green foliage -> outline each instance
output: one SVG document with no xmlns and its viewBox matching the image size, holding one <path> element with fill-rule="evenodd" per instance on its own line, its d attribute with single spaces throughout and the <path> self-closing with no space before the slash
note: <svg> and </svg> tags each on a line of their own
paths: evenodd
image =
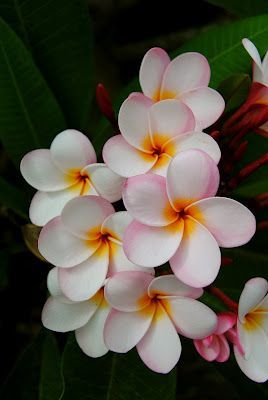
<svg viewBox="0 0 268 400">
<path fill-rule="evenodd" d="M 23 155 L 34 148 L 47 147 L 58 132 L 65 128 L 65 121 L 58 104 L 55 98 L 34 63 L 30 54 L 22 42 L 4 21 L 0 18 L 0 139 L 14 163 L 18 165 Z"/>
<path fill-rule="evenodd" d="M 55 0 L 51 1 L 35 0 L 1 0 L 0 5 L 0 15 L 21 38 L 32 55 L 34 60 L 54 94 L 64 113 L 69 127 L 79 129 L 85 129 L 94 89 L 94 75 L 93 46 L 91 25 L 85 0 Z"/>
<path fill-rule="evenodd" d="M 60 354 L 53 334 L 47 331 L 41 331 L 37 338 L 25 351 L 19 359 L 4 385 L 0 394 L 1 400 L 58 400 L 62 389 L 62 382 L 60 372 Z"/>
<path fill-rule="evenodd" d="M 261 14 L 268 13 L 268 4 L 267 0 L 242 0 L 244 1 L 238 0 L 205 0 L 208 2 L 212 4 L 220 7 L 238 16 L 245 17 L 247 17 Z"/>
<path fill-rule="evenodd" d="M 249 75 L 245 74 L 234 74 L 221 82 L 217 89 L 223 97 L 225 101 L 225 113 L 235 109 L 239 107 L 246 99 L 250 88 L 251 82 Z"/>
<path fill-rule="evenodd" d="M 161 375 L 153 372 L 143 365 L 135 350 L 125 354 L 118 354 L 110 353 L 105 356 L 98 359 L 91 359 L 82 353 L 76 343 L 73 335 L 71 335 L 64 351 L 62 363 L 62 373 L 65 384 L 65 389 L 60 400 L 86 399 L 91 400 L 161 400 L 175 400 L 176 382 L 176 371 L 175 369 L 166 375 Z"/>
</svg>

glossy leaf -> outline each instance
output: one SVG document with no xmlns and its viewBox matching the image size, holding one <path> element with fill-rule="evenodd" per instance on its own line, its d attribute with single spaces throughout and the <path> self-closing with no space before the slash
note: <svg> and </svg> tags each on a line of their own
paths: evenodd
<svg viewBox="0 0 268 400">
<path fill-rule="evenodd" d="M 12 160 L 18 165 L 23 155 L 32 149 L 49 146 L 55 134 L 65 128 L 65 123 L 64 118 L 57 102 L 53 95 L 33 61 L 32 57 L 22 42 L 3 20 L 0 19 L 0 139 Z"/>
<path fill-rule="evenodd" d="M 248 74 L 234 74 L 221 82 L 217 89 L 223 97 L 225 101 L 225 112 L 230 111 L 238 107 L 246 100 L 249 90 L 251 84 L 251 80 Z"/>
<path fill-rule="evenodd" d="M 55 0 L 51 1 L 35 0 L 1 0 L 0 5 L 0 15 L 16 32 L 23 40 L 56 97 L 71 128 L 83 129 L 87 119 L 94 90 L 93 55 L 93 49 L 91 24 L 85 0 Z"/>
<path fill-rule="evenodd" d="M 0 394 L 1 400 L 58 400 L 59 397 L 62 390 L 62 382 L 60 374 L 60 354 L 53 334 L 46 331 L 41 331 L 36 340 L 27 348 L 19 359 L 4 385 Z"/>
<path fill-rule="evenodd" d="M 143 365 L 135 350 L 125 354 L 120 354 L 110 353 L 103 357 L 96 359 L 92 359 L 83 354 L 77 345 L 73 335 L 71 335 L 64 350 L 62 364 L 62 373 L 65 383 L 65 388 L 60 400 L 73 400 L 74 398 L 92 400 L 153 400 L 175 400 L 176 380 L 176 369 L 166 375 L 157 374 L 151 371 Z"/>
<path fill-rule="evenodd" d="M 244 1 L 238 0 L 205 0 L 208 2 L 212 4 L 220 7 L 238 16 L 242 16 L 245 17 L 268 13 L 268 2 L 265 0 L 242 0 Z"/>
</svg>

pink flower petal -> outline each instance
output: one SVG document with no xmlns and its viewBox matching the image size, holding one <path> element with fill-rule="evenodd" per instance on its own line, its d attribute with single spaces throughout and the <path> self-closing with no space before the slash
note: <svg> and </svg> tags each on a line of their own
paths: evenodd
<svg viewBox="0 0 268 400">
<path fill-rule="evenodd" d="M 194 299 L 190 298 L 182 297 L 168 296 L 162 298 L 161 301 L 167 311 L 177 330 L 181 334 L 189 338 L 194 339 L 202 339 L 210 335 L 214 332 L 217 325 L 217 316 L 209 307 L 202 303 Z"/>
<path fill-rule="evenodd" d="M 167 173 L 168 166 L 172 159 L 168 154 L 163 153 L 158 156 L 157 160 L 151 169 L 150 172 L 161 176 L 166 177 Z"/>
<path fill-rule="evenodd" d="M 107 243 L 101 245 L 97 251 L 89 258 L 80 264 L 72 268 L 59 268 L 59 280 L 60 286 L 64 294 L 73 301 L 82 301 L 92 297 L 103 285 L 107 275 L 109 260 L 109 247 Z"/>
<path fill-rule="evenodd" d="M 216 164 L 205 152 L 198 150 L 187 150 L 178 154 L 170 163 L 167 174 L 167 192 L 171 202 L 172 202 L 174 208 L 179 211 L 183 209 L 195 201 L 200 199 L 214 196 L 218 190 L 219 182 L 219 172 Z"/>
<path fill-rule="evenodd" d="M 194 345 L 197 351 L 205 360 L 210 362 L 215 360 L 216 358 L 219 354 L 220 350 L 220 346 L 218 338 L 216 335 L 212 335 L 212 339 L 209 345 L 210 346 L 206 346 L 204 342 L 206 342 L 204 340 L 196 339 L 194 341 Z"/>
<path fill-rule="evenodd" d="M 226 332 L 230 329 L 236 324 L 237 320 L 237 315 L 233 313 L 227 312 L 222 312 L 218 314 L 218 318 L 217 327 L 215 331 L 215 334 L 220 335 Z"/>
<path fill-rule="evenodd" d="M 256 221 L 254 215 L 242 204 L 232 199 L 220 197 L 216 197 L 214 198 L 204 199 L 192 204 L 186 210 L 186 212 L 205 226 L 214 236 L 220 246 L 225 247 L 234 247 L 242 245 L 248 242 L 254 234 L 256 229 Z"/>
<path fill-rule="evenodd" d="M 181 351 L 181 345 L 179 336 L 177 334 L 176 330 L 162 305 L 158 303 L 156 311 L 153 320 L 149 329 L 145 335 L 137 345 L 137 350 L 142 360 L 147 366 L 147 367 L 156 372 L 163 373 L 168 373 L 177 363 L 180 357 Z"/>
<path fill-rule="evenodd" d="M 96 239 L 100 237 L 101 227 L 104 220 L 110 215 L 114 213 L 114 209 L 112 205 L 106 200 L 98 196 L 81 196 L 83 197 L 78 197 L 69 201 L 64 208 L 61 215 L 62 221 L 67 230 L 76 236 L 85 240 L 92 240 Z"/>
<path fill-rule="evenodd" d="M 100 245 L 99 241 L 85 241 L 69 233 L 63 224 L 60 217 L 56 217 L 43 227 L 39 235 L 38 246 L 40 252 L 47 261 L 58 267 L 72 267 L 79 264 L 84 261 L 93 254 Z"/>
<path fill-rule="evenodd" d="M 121 199 L 122 195 L 122 189 L 125 179 L 115 173 L 104 164 L 102 163 L 97 163 L 86 166 L 81 172 L 82 174 L 85 173 L 89 176 L 90 181 L 99 195 L 110 202 L 115 202 Z"/>
<path fill-rule="evenodd" d="M 105 286 L 105 297 L 106 299 L 112 307 L 120 311 L 125 311 L 127 312 L 140 310 L 147 306 L 151 301 L 147 293 L 148 286 L 153 278 L 151 275 L 144 272 L 132 271 L 125 271 L 117 274 L 110 278 L 107 282 Z"/>
<path fill-rule="evenodd" d="M 177 251 L 170 260 L 170 265 L 174 273 L 180 280 L 189 285 L 195 287 L 204 287 L 212 283 L 218 274 L 221 262 L 221 254 L 217 242 L 207 229 L 199 223 L 188 216 L 185 220 L 185 224 L 183 238 Z"/>
<path fill-rule="evenodd" d="M 195 119 L 193 114 L 188 107 L 178 100 L 174 99 L 168 99 L 155 103 L 150 109 L 149 113 L 151 136 L 152 134 L 152 140 L 154 147 L 159 149 L 165 143 L 172 138 L 180 134 L 193 130 L 195 127 Z"/>
<path fill-rule="evenodd" d="M 246 376 L 252 380 L 256 382 L 265 382 L 268 378 L 268 338 L 264 331 L 256 327 L 250 334 L 250 344 L 251 350 L 249 356 L 246 358 L 242 355 L 236 346 L 234 346 L 234 352 L 236 360 L 239 366 Z"/>
<path fill-rule="evenodd" d="M 110 215 L 104 220 L 101 228 L 101 232 L 103 235 L 107 235 L 111 238 L 115 239 L 117 241 L 122 242 L 123 240 L 123 236 L 127 227 L 131 223 L 133 219 L 128 212 L 124 211 L 120 211 L 114 213 Z"/>
<path fill-rule="evenodd" d="M 59 285 L 58 274 L 58 269 L 56 266 L 49 271 L 47 278 L 47 286 L 49 293 L 53 296 L 60 296 L 63 294 L 61 289 Z"/>
<path fill-rule="evenodd" d="M 221 156 L 221 152 L 219 147 L 216 141 L 209 135 L 203 132 L 190 132 L 183 134 L 175 137 L 164 145 L 163 151 L 165 151 L 169 154 L 176 154 L 182 151 L 193 149 L 201 150 L 206 153 L 217 163 L 219 162 Z"/>
<path fill-rule="evenodd" d="M 219 340 L 220 350 L 219 354 L 216 359 L 217 362 L 225 362 L 229 359 L 230 353 L 230 349 L 229 344 L 227 340 L 224 335 L 220 335 L 219 337 L 218 335 Z"/>
<path fill-rule="evenodd" d="M 225 103 L 223 97 L 215 90 L 211 88 L 206 87 L 202 87 L 187 92 L 180 96 L 179 95 L 180 100 L 190 108 L 195 118 L 196 122 L 196 131 L 197 129 L 201 130 L 206 128 L 216 122 L 223 112 L 225 107 Z"/>
<path fill-rule="evenodd" d="M 166 70 L 163 78 L 160 97 L 162 99 L 171 98 L 190 90 L 202 86 L 207 86 L 209 82 L 210 78 L 210 68 L 207 60 L 202 54 L 193 52 L 189 52 L 180 55 L 171 61 Z"/>
<path fill-rule="evenodd" d="M 44 306 L 42 313 L 42 322 L 45 327 L 51 330 L 58 332 L 65 332 L 72 331 L 81 327 L 86 324 L 95 312 L 98 306 L 92 302 L 91 303 L 87 301 L 83 302 L 69 303 L 64 303 L 60 301 L 57 297 L 49 297 Z"/>
<path fill-rule="evenodd" d="M 150 139 L 149 129 L 149 125 L 148 112 L 153 103 L 152 100 L 142 94 L 136 94 L 126 99 L 123 103 L 119 111 L 118 120 L 120 131 L 125 140 L 131 145 L 140 150 L 150 152 L 152 151 L 152 147 Z"/>
<path fill-rule="evenodd" d="M 82 187 L 82 183 L 80 184 L 76 184 L 65 189 L 59 191 L 49 192 L 44 192 L 38 191 L 32 199 L 30 207 L 29 214 L 32 223 L 39 226 L 43 226 L 52 219 L 60 215 L 64 207 L 68 201 L 76 197 L 80 196 L 81 191 Z M 87 185 L 87 191 L 82 195 L 96 195 L 98 194 L 95 190 L 91 185 Z"/>
<path fill-rule="evenodd" d="M 164 264 L 166 262 L 172 257 L 178 248 L 183 234 L 183 221 L 176 222 L 165 227 L 152 227 L 144 225 L 139 222 L 134 220 L 127 229 L 124 237 L 123 248 L 129 260 L 138 265 L 145 267 L 153 267 Z"/>
<path fill-rule="evenodd" d="M 167 275 L 163 276 L 160 276 L 154 279 L 150 284 L 148 288 L 148 293 L 150 297 L 154 297 L 155 295 L 168 296 L 177 296 L 190 297 L 195 299 L 200 297 L 203 293 L 203 289 L 199 288 L 194 288 L 187 285 L 180 281 L 176 276 L 172 275 Z"/>
<path fill-rule="evenodd" d="M 145 95 L 157 101 L 159 99 L 161 84 L 164 72 L 170 61 L 169 57 L 163 49 L 159 48 L 151 48 L 145 55 L 143 59 L 141 64 L 139 76 L 141 88 Z"/>
<path fill-rule="evenodd" d="M 178 213 L 174 211 L 170 204 L 166 191 L 166 181 L 163 177 L 153 174 L 147 174 L 145 175 L 140 175 L 135 177 L 129 178 L 125 184 L 123 191 L 123 200 L 126 208 L 133 218 L 144 224 L 152 226 L 164 226 L 176 221 L 178 218 Z"/>
<path fill-rule="evenodd" d="M 29 184 L 35 188 L 42 191 L 56 191 L 64 189 L 71 185 L 68 175 L 62 172 L 55 164 L 52 159 L 50 150 L 44 149 L 40 149 L 29 152 L 25 155 L 21 161 L 20 168 L 21 173 L 24 178 L 27 182 Z"/>
<path fill-rule="evenodd" d="M 94 149 L 89 139 L 85 135 L 78 131 L 71 129 L 69 129 L 62 132 L 55 137 L 51 145 L 51 154 L 52 158 L 55 163 L 62 171 L 66 172 L 75 169 L 80 169 L 84 167 L 89 164 L 96 162 L 96 154 Z"/>
<path fill-rule="evenodd" d="M 108 167 L 116 173 L 121 176 L 125 177 L 129 177 L 145 173 L 149 171 L 153 166 L 157 160 L 157 156 L 152 154 L 145 153 L 144 151 L 139 150 L 132 146 L 124 139 L 122 135 L 116 135 L 108 140 L 104 146 L 103 151 L 103 158 Z"/>
<path fill-rule="evenodd" d="M 245 285 L 240 297 L 239 302 L 239 311 L 238 309 L 240 323 L 243 323 L 245 315 L 254 309 L 261 301 L 266 295 L 268 290 L 268 281 L 263 278 L 253 278 L 248 281 Z"/>
<path fill-rule="evenodd" d="M 87 324 L 80 328 L 75 331 L 75 335 L 78 345 L 82 349 L 84 353 L 93 358 L 100 357 L 107 353 L 108 349 L 104 342 L 104 335 L 103 335 L 105 323 L 110 310 L 110 308 L 104 298 L 103 300 L 94 314 Z"/>
<path fill-rule="evenodd" d="M 150 326 L 155 310 L 155 304 L 152 303 L 148 305 L 140 311 L 134 312 L 123 312 L 115 310 L 112 310 L 107 319 L 104 332 L 105 342 L 108 348 L 113 351 L 121 353 L 125 353 L 127 352 L 137 345 L 137 344 L 147 332 Z"/>
</svg>

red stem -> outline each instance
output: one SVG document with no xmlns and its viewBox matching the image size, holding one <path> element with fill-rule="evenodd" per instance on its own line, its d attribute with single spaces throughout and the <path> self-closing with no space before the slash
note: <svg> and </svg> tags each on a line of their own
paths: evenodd
<svg viewBox="0 0 268 400">
<path fill-rule="evenodd" d="M 221 290 L 218 288 L 214 286 L 208 286 L 206 289 L 209 293 L 216 297 L 220 300 L 232 311 L 236 313 L 237 313 L 238 309 L 238 304 L 234 301 Z"/>
<path fill-rule="evenodd" d="M 239 183 L 250 175 L 256 170 L 262 166 L 266 164 L 268 164 L 268 153 L 266 153 L 258 159 L 245 166 L 239 173 L 228 182 L 229 187 L 233 189 L 237 187 Z"/>
</svg>

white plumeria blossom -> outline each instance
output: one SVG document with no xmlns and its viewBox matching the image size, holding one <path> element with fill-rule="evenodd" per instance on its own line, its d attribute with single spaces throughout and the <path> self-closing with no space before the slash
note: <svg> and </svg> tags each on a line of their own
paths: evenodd
<svg viewBox="0 0 268 400">
<path fill-rule="evenodd" d="M 253 61 L 253 80 L 254 82 L 258 82 L 264 85 L 268 86 L 268 50 L 266 53 L 262 61 L 259 53 L 256 47 L 249 39 L 245 38 L 242 41 L 244 47 L 251 57 Z"/>
<path fill-rule="evenodd" d="M 76 340 L 79 346 L 83 351 L 87 355 L 94 358 L 102 356 L 108 352 L 108 350 L 104 342 L 103 334 L 105 322 L 110 311 L 110 307 L 104 297 L 103 287 L 93 297 L 81 302 L 75 302 L 64 296 L 59 285 L 58 278 L 58 268 L 53 268 L 48 275 L 47 283 L 49 291 L 51 295 L 47 300 L 42 311 L 42 322 L 45 327 L 56 332 L 64 332 L 75 331 Z"/>
<path fill-rule="evenodd" d="M 145 96 L 149 97 L 155 102 L 166 99 L 171 99 L 176 98 L 191 109 L 195 117 L 197 130 L 202 130 L 213 124 L 219 118 L 223 111 L 225 104 L 221 95 L 215 90 L 208 87 L 210 79 L 210 67 L 208 61 L 202 54 L 195 52 L 190 52 L 179 55 L 171 61 L 167 53 L 162 48 L 151 48 L 145 55 L 141 64 L 139 77 L 142 90 Z"/>
<path fill-rule="evenodd" d="M 215 330 L 217 323 L 217 316 L 212 310 L 202 303 L 196 300 L 202 295 L 203 290 L 190 287 L 182 283 L 173 275 L 168 275 L 155 278 L 143 272 L 131 271 L 118 273 L 108 280 L 105 289 L 105 297 L 112 308 L 106 321 L 104 331 L 104 338 L 106 345 L 110 350 L 124 354 L 136 346 L 140 357 L 147 366 L 155 372 L 168 373 L 177 363 L 181 354 L 181 344 L 178 333 L 191 339 L 204 338 Z"/>
<path fill-rule="evenodd" d="M 238 346 L 234 346 L 234 352 L 238 365 L 247 377 L 257 382 L 265 382 L 268 378 L 268 282 L 263 278 L 253 278 L 247 282 L 241 294 L 239 302 L 237 327 L 239 340 L 243 351 Z"/>
<path fill-rule="evenodd" d="M 194 287 L 204 287 L 212 283 L 218 274 L 221 262 L 221 256 L 219 247 L 235 247 L 247 243 L 255 233 L 256 225 L 255 217 L 245 206 L 234 200 L 223 197 L 215 197 L 219 186 L 219 173 L 216 163 L 203 151 L 194 149 L 184 151 L 176 155 L 168 166 L 167 178 L 154 174 L 146 174 L 128 178 L 123 188 L 123 200 L 127 210 L 133 218 L 126 230 L 123 242 L 124 251 L 129 259 L 136 264 L 146 267 L 153 267 L 161 265 L 169 261 L 174 274 L 184 283 Z"/>
<path fill-rule="evenodd" d="M 150 99 L 139 93 L 134 93 L 127 98 L 123 103 L 119 112 L 118 121 L 121 134 L 113 137 L 108 140 L 104 146 L 103 151 L 103 159 L 111 170 L 124 177 L 129 177 L 150 172 L 165 176 L 170 162 L 177 153 L 192 148 L 202 150 L 211 156 L 217 164 L 221 156 L 220 148 L 214 139 L 209 135 L 199 130 L 195 132 L 196 122 L 193 114 L 189 107 L 180 101 L 175 99 L 168 99 L 155 103 Z"/>
<path fill-rule="evenodd" d="M 97 163 L 96 153 L 89 139 L 79 131 L 69 129 L 62 132 L 55 137 L 51 145 L 50 149 L 40 149 L 31 151 L 23 157 L 20 167 L 24 179 L 33 187 L 38 190 L 32 200 L 30 207 L 30 220 L 36 225 L 41 226 L 45 225 L 48 221 L 60 214 L 65 204 L 71 199 L 75 197 L 89 194 L 102 196 L 109 201 L 113 202 L 121 199 L 122 186 L 125 180 L 113 172 L 104 163 Z"/>
<path fill-rule="evenodd" d="M 129 270 L 145 270 L 141 267 L 138 267 L 127 259 L 122 248 L 123 235 L 126 228 L 132 220 L 129 214 L 124 211 L 120 212 L 116 212 L 111 204 L 106 200 L 97 196 L 90 195 L 76 198 L 69 201 L 65 206 L 60 216 L 53 219 L 42 228 L 39 238 L 39 250 L 46 260 L 59 268 L 59 282 L 61 289 L 66 296 L 74 301 L 81 301 L 91 297 L 103 286 L 106 278 L 120 271 Z M 149 273 L 153 273 L 154 269 L 150 269 Z"/>
</svg>

